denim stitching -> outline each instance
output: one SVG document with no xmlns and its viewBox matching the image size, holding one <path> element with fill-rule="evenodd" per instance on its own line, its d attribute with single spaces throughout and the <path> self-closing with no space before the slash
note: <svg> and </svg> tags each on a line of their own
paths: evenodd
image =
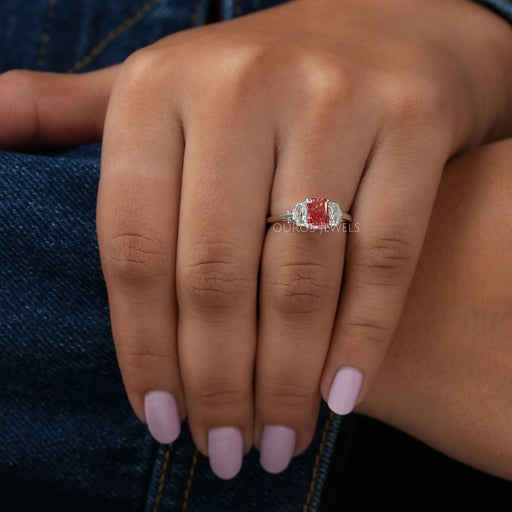
<svg viewBox="0 0 512 512">
<path fill-rule="evenodd" d="M 111 43 L 128 29 L 147 15 L 156 5 L 163 0 L 150 0 L 140 8 L 134 15 L 127 19 L 113 30 L 95 46 L 92 49 L 89 53 L 75 63 L 66 73 L 73 73 L 78 71 L 90 63 L 95 58 Z"/>
<path fill-rule="evenodd" d="M 160 475 L 159 484 L 153 507 L 151 512 L 158 512 L 161 499 L 163 494 L 163 490 L 167 473 L 167 469 L 170 458 L 172 448 L 172 444 L 169 444 L 166 449 L 163 463 Z"/>
<path fill-rule="evenodd" d="M 36 64 L 36 68 L 39 72 L 43 69 L 45 62 L 47 54 L 48 46 L 50 39 L 50 31 L 55 12 L 55 7 L 58 0 L 49 0 L 49 6 L 47 11 L 46 16 L 43 32 L 41 36 L 40 41 L 37 61 Z"/>
<path fill-rule="evenodd" d="M 310 504 L 313 492 L 315 488 L 318 474 L 318 469 L 320 461 L 321 456 L 323 452 L 328 430 L 331 422 L 334 417 L 334 413 L 331 411 L 325 423 L 318 451 L 316 457 L 309 489 L 304 506 L 302 512 L 307 512 Z"/>
<path fill-rule="evenodd" d="M 195 473 L 195 469 L 197 464 L 198 454 L 197 448 L 194 453 L 193 458 L 191 462 L 189 473 L 189 477 L 187 483 L 184 495 L 182 506 L 179 512 L 186 512 L 188 505 L 191 487 L 192 483 Z"/>
</svg>

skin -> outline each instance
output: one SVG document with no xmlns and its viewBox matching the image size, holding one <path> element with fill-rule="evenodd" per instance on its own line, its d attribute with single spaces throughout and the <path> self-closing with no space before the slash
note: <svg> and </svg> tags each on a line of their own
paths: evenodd
<svg viewBox="0 0 512 512">
<path fill-rule="evenodd" d="M 16 148 L 74 144 L 103 137 L 102 173 L 98 201 L 98 239 L 109 296 L 114 340 L 127 393 L 136 414 L 144 420 L 144 395 L 151 390 L 167 390 L 176 398 L 181 416 L 188 418 L 195 443 L 207 455 L 209 429 L 231 425 L 243 431 L 245 450 L 259 443 L 264 425 L 284 425 L 296 431 L 295 455 L 301 453 L 311 442 L 321 396 L 327 400 L 336 371 L 343 367 L 357 368 L 365 377 L 358 397 L 362 410 L 409 430 L 450 452 L 451 448 L 437 441 L 436 430 L 409 423 L 390 404 L 387 418 L 375 404 L 386 402 L 375 389 L 393 389 L 391 376 L 406 373 L 379 371 L 398 324 L 420 253 L 446 160 L 467 148 L 512 134 L 510 102 L 512 39 L 508 25 L 487 10 L 465 0 L 365 1 L 301 0 L 225 23 L 178 33 L 134 54 L 122 66 L 73 78 L 47 74 L 35 86 L 32 74 L 10 73 L 0 79 L 0 96 L 11 98 L 2 106 L 10 129 L 0 134 L 0 145 Z M 266 212 L 283 212 L 305 197 L 332 197 L 353 214 L 359 233 L 283 233 L 265 229 Z M 412 408 L 429 401 L 427 377 L 423 389 L 417 384 L 426 402 L 410 400 Z M 434 372 L 437 386 L 446 381 Z"/>
<path fill-rule="evenodd" d="M 367 397 L 358 407 L 359 412 L 381 420 L 407 432 L 452 457 L 484 471 L 512 480 L 512 400 L 510 394 L 512 383 L 512 276 L 510 270 L 510 256 L 512 248 L 512 210 L 509 205 L 512 189 L 512 139 L 467 152 L 451 161 L 445 169 L 423 249 L 400 322 L 380 371 Z"/>
</svg>

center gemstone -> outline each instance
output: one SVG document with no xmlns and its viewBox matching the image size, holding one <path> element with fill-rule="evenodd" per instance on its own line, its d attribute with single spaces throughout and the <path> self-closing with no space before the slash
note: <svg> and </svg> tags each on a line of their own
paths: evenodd
<svg viewBox="0 0 512 512">
<path fill-rule="evenodd" d="M 309 224 L 309 228 L 318 230 L 321 229 L 327 229 L 329 226 L 329 215 L 328 200 L 324 198 L 311 198 L 311 200 L 307 202 L 307 219 Z"/>
</svg>

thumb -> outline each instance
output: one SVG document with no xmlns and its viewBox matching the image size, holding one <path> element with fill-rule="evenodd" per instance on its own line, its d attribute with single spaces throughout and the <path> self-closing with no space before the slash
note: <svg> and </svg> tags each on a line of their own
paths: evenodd
<svg viewBox="0 0 512 512">
<path fill-rule="evenodd" d="M 77 75 L 17 70 L 8 71 L 0 75 L 0 148 L 11 150 L 30 151 L 41 149 L 53 149 L 101 140 L 103 129 L 103 124 L 112 86 L 118 71 L 118 65 L 97 71 Z"/>
</svg>

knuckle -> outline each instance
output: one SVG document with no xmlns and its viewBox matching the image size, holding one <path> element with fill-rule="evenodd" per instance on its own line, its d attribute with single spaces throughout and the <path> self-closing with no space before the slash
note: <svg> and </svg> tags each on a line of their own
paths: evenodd
<svg viewBox="0 0 512 512">
<path fill-rule="evenodd" d="M 252 95 L 261 91 L 261 79 L 271 53 L 271 49 L 267 45 L 254 42 L 243 41 L 236 47 L 230 46 L 221 50 L 221 55 L 217 57 L 216 74 L 216 85 L 215 90 L 219 89 L 222 90 L 232 103 L 236 104 L 238 100 L 244 101 L 248 95 Z"/>
<path fill-rule="evenodd" d="M 314 120 L 322 120 L 335 118 L 339 116 L 340 110 L 343 106 L 349 104 L 354 98 L 357 90 L 354 86 L 354 82 L 342 66 L 333 62 L 329 56 L 325 56 L 321 59 L 314 59 L 308 58 L 306 67 L 307 71 L 303 83 L 300 98 L 302 104 L 307 106 L 307 115 Z"/>
<path fill-rule="evenodd" d="M 309 387 L 300 381 L 291 381 L 285 382 L 281 379 L 279 381 L 267 384 L 258 390 L 257 402 L 261 404 L 262 412 L 269 420 L 274 421 L 279 417 L 284 418 L 291 424 L 303 424 L 305 415 L 307 416 L 315 408 L 319 398 L 317 391 L 320 386 L 318 382 Z"/>
<path fill-rule="evenodd" d="M 343 69 L 339 67 L 335 67 L 330 63 L 317 66 L 314 76 L 310 80 L 309 85 L 312 102 L 322 107 L 326 110 L 336 106 L 352 96 L 355 92 L 352 82 Z"/>
<path fill-rule="evenodd" d="M 266 281 L 262 279 L 262 293 L 269 298 L 271 306 L 284 316 L 309 314 L 323 311 L 329 306 L 333 288 L 332 279 L 329 275 L 329 269 L 322 264 L 309 262 L 310 263 L 291 263 L 281 264 L 275 269 L 274 274 L 270 280 Z"/>
<path fill-rule="evenodd" d="M 415 126 L 420 132 L 440 119 L 444 120 L 446 113 L 450 111 L 450 107 L 437 86 L 426 78 L 423 74 L 411 72 L 407 77 L 391 77 L 389 86 L 382 88 L 385 92 L 385 104 L 387 104 L 387 121 L 396 127 L 407 126 L 408 130 Z"/>
<path fill-rule="evenodd" d="M 168 354 L 142 350 L 134 350 L 126 353 L 121 357 L 123 378 L 139 388 L 152 376 L 159 375 L 169 375 L 169 368 L 176 368 L 176 361 Z"/>
<path fill-rule="evenodd" d="M 246 301 L 250 292 L 250 279 L 245 276 L 246 272 L 241 268 L 241 264 L 235 262 L 232 246 L 220 243 L 209 243 L 203 245 L 192 254 L 182 268 L 178 276 L 179 303 L 190 305 L 202 311 L 217 311 L 233 309 L 237 309 Z"/>
<path fill-rule="evenodd" d="M 414 247 L 407 237 L 399 233 L 391 233 L 373 238 L 365 243 L 361 243 L 356 250 L 349 251 L 350 263 L 355 266 L 358 271 L 358 275 L 366 284 L 378 286 L 396 286 L 403 282 L 414 261 Z"/>
<path fill-rule="evenodd" d="M 207 49 L 207 57 L 214 50 L 215 73 L 212 73 L 211 60 L 207 58 L 201 60 L 198 65 L 193 79 L 187 80 L 184 98 L 187 110 L 202 112 L 206 110 L 210 111 L 214 108 L 215 116 L 210 116 L 210 121 L 221 130 L 238 127 L 254 120 L 254 115 L 262 109 L 265 100 L 261 87 L 262 77 L 260 60 L 263 58 L 257 56 L 260 51 L 262 55 L 266 50 L 241 43 L 240 51 L 227 42 L 220 45 L 214 43 L 211 49 Z M 204 88 L 205 83 L 209 83 L 209 87 Z"/>
<path fill-rule="evenodd" d="M 124 335 L 124 343 L 118 348 L 123 357 L 131 361 L 143 363 L 145 361 L 151 362 L 156 361 L 175 361 L 175 352 L 167 345 L 162 345 L 155 343 L 153 338 L 148 334 L 142 335 L 129 335 Z"/>
<path fill-rule="evenodd" d="M 171 352 L 166 351 L 166 347 L 156 347 L 150 342 L 140 344 L 140 341 L 123 346 L 116 345 L 118 355 L 118 359 L 122 373 L 124 382 L 134 389 L 142 389 L 146 388 L 149 382 L 164 379 L 175 383 L 179 381 L 179 373 L 176 371 L 177 367 L 177 361 L 175 355 Z"/>
<path fill-rule="evenodd" d="M 269 91 L 275 92 L 275 86 L 278 80 L 276 76 L 276 66 L 271 66 L 275 60 L 275 56 L 269 46 L 263 43 L 242 41 L 238 47 L 230 46 L 221 50 L 217 63 L 215 76 L 209 75 L 207 80 L 214 82 L 210 92 L 205 94 L 205 98 L 218 106 L 219 112 L 224 124 L 233 126 L 253 123 L 269 106 L 269 102 L 273 95 Z M 266 87 L 262 89 L 262 83 L 267 83 Z"/>
<path fill-rule="evenodd" d="M 264 404 L 276 404 L 280 406 L 285 406 L 294 409 L 299 406 L 310 403 L 316 396 L 314 389 L 316 388 L 310 388 L 299 382 L 275 382 L 266 386 L 261 390 L 262 400 Z"/>
<path fill-rule="evenodd" d="M 250 402 L 250 395 L 247 390 L 241 388 L 231 383 L 224 381 L 216 381 L 212 380 L 207 382 L 199 382 L 191 386 L 188 390 L 193 397 L 199 407 L 203 407 L 218 408 L 223 406 L 227 406 L 235 410 L 239 405 Z"/>
<path fill-rule="evenodd" d="M 136 87 L 147 88 L 152 82 L 158 85 L 163 81 L 168 82 L 174 75 L 179 76 L 182 70 L 181 60 L 176 52 L 163 52 L 158 48 L 150 46 L 136 51 L 125 60 L 122 66 L 119 82 L 130 88 Z"/>
<path fill-rule="evenodd" d="M 170 275 L 171 258 L 168 250 L 164 249 L 164 244 L 159 241 L 154 235 L 134 231 L 119 234 L 112 237 L 106 249 L 103 253 L 104 260 L 104 264 L 108 269 L 112 273 L 124 280 L 132 281 L 145 280 Z"/>
<path fill-rule="evenodd" d="M 374 320 L 351 320 L 343 323 L 340 329 L 340 334 L 341 338 L 368 347 L 372 349 L 376 347 L 385 347 L 391 335 L 391 331 L 389 327 Z"/>
</svg>

